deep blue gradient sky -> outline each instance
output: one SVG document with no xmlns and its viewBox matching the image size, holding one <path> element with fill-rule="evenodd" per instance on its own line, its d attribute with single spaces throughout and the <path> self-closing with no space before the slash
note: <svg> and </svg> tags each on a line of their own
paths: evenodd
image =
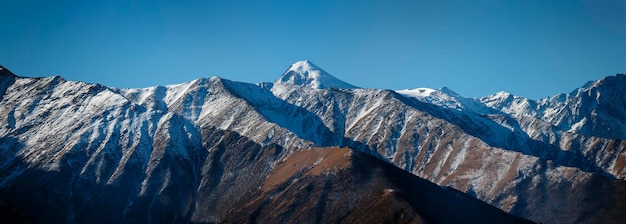
<svg viewBox="0 0 626 224">
<path fill-rule="evenodd" d="M 401 89 L 423 87 L 438 88 L 446 86 L 465 96 L 478 97 L 504 90 L 519 95 L 537 99 L 573 90 L 588 81 L 619 73 L 626 73 L 626 4 L 625 0 L 589 1 L 426 1 L 411 0 L 403 1 L 186 1 L 182 4 L 165 1 L 4 1 L 0 4 L 0 63 L 17 74 L 30 77 L 60 75 L 70 80 L 98 83 L 118 87 L 144 87 L 185 82 L 201 77 L 218 76 L 237 81 L 256 83 L 275 80 L 295 61 L 308 59 L 334 76 L 357 86 L 386 89 Z"/>
</svg>

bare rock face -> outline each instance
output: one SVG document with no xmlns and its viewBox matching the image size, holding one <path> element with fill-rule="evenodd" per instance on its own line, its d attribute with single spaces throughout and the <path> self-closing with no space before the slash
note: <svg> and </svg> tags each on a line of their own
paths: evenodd
<svg viewBox="0 0 626 224">
<path fill-rule="evenodd" d="M 305 60 L 290 67 L 283 75 L 288 82 L 249 84 L 212 77 L 181 84 L 140 89 L 120 89 L 94 84 L 67 81 L 60 77 L 28 78 L 16 76 L 2 67 L 0 80 L 0 211 L 4 219 L 37 222 L 52 220 L 59 222 L 192 222 L 207 223 L 230 222 L 445 222 L 525 222 L 501 211 L 539 222 L 570 223 L 625 222 L 626 143 L 617 129 L 623 126 L 623 91 L 619 91 L 623 74 L 589 84 L 569 95 L 534 101 L 502 93 L 479 99 L 465 98 L 448 89 L 434 90 L 425 88 L 397 91 L 356 88 L 333 77 Z"/>
</svg>

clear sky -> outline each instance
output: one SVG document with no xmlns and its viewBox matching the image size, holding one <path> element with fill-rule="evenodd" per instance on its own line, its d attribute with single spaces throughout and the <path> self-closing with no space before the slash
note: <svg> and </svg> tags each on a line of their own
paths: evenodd
<svg viewBox="0 0 626 224">
<path fill-rule="evenodd" d="M 357 86 L 384 89 L 400 89 L 424 87 L 437 88 L 446 86 L 465 96 L 478 97 L 504 90 L 518 95 L 537 99 L 573 90 L 588 81 L 619 73 L 626 73 L 626 0 L 504 1 L 363 1 L 185 1 L 178 3 L 163 1 L 0 1 L 0 63 L 17 74 L 30 77 L 60 75 L 70 80 L 82 81 L 118 87 L 145 87 L 186 82 L 201 77 L 219 76 L 231 80 L 254 83 L 275 80 L 295 61 L 308 59 L 334 76 Z"/>
</svg>

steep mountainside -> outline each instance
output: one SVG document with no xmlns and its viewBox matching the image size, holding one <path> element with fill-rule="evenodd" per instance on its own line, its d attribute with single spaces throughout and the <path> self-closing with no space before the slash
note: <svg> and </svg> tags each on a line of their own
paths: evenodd
<svg viewBox="0 0 626 224">
<path fill-rule="evenodd" d="M 215 77 L 199 79 L 183 84 L 136 89 L 121 89 L 64 80 L 60 77 L 38 78 L 17 77 L 2 67 L 0 83 L 0 193 L 5 196 L 0 202 L 3 214 L 25 214 L 35 210 L 44 211 L 44 216 L 66 221 L 92 221 L 89 217 L 102 217 L 103 222 L 136 221 L 149 221 L 236 222 L 280 220 L 286 222 L 312 220 L 338 222 L 393 220 L 411 222 L 442 220 L 428 208 L 442 202 L 419 192 L 431 188 L 441 199 L 452 196 L 463 199 L 453 211 L 468 209 L 475 212 L 458 214 L 469 219 L 472 213 L 497 212 L 481 204 L 477 211 L 471 210 L 473 201 L 462 192 L 508 212 L 534 221 L 566 223 L 626 222 L 626 151 L 626 143 L 613 130 L 624 126 L 624 94 L 619 83 L 626 79 L 623 75 L 609 77 L 586 86 L 569 95 L 534 101 L 501 93 L 479 99 L 465 98 L 446 88 L 438 90 L 424 88 L 398 91 L 357 88 L 334 77 L 308 61 L 294 63 L 276 82 L 255 84 L 241 83 Z M 49 207 L 38 203 L 42 200 L 63 205 Z M 434 188 L 419 177 L 446 187 Z M 28 194 L 49 185 L 51 191 Z M 331 146 L 348 147 L 357 151 L 336 148 L 316 149 Z M 297 200 L 303 193 L 314 197 Z M 103 200 L 119 194 L 119 200 Z M 378 209 L 384 204 L 390 209 L 385 211 Z M 267 208 L 281 208 L 272 213 Z M 507 215 L 494 215 L 507 220 Z"/>
</svg>

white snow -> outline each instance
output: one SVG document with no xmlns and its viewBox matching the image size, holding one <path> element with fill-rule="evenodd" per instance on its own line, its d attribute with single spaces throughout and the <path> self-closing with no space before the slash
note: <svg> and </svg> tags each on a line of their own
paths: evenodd
<svg viewBox="0 0 626 224">
<path fill-rule="evenodd" d="M 282 76 L 277 80 L 275 81 L 275 85 L 292 85 L 305 86 L 316 89 L 335 88 L 344 89 L 348 89 L 357 88 L 357 87 L 338 79 L 315 65 L 311 62 L 307 60 L 299 61 L 291 65 L 288 70 L 284 72 Z"/>
<path fill-rule="evenodd" d="M 439 90 L 432 89 L 428 88 L 415 88 L 417 89 L 412 89 L 396 90 L 397 93 L 410 97 L 415 98 L 423 102 L 433 104 L 447 108 L 460 110 L 464 108 L 463 104 L 455 97 L 449 95 Z"/>
<path fill-rule="evenodd" d="M 166 90 L 167 89 L 165 98 L 164 100 L 168 106 L 179 99 L 187 93 L 190 88 L 195 84 L 199 83 L 202 79 L 197 79 L 190 82 L 182 83 L 181 84 L 169 85 L 165 86 Z"/>
<path fill-rule="evenodd" d="M 394 160 L 404 147 L 415 147 L 405 159 L 414 173 L 423 172 L 425 164 L 436 164 L 432 179 L 443 180 L 447 172 L 455 172 L 458 167 L 466 166 L 472 155 L 480 155 L 481 164 L 461 174 L 460 178 L 472 179 L 472 186 L 484 193 L 491 189 L 495 181 L 509 181 L 503 176 L 510 169 L 518 172 L 520 181 L 534 174 L 532 168 L 538 162 L 536 157 L 508 150 L 489 147 L 479 139 L 452 128 L 454 124 L 431 116 L 426 112 L 386 96 L 395 95 L 383 90 L 359 89 L 330 75 L 309 61 L 300 61 L 292 65 L 275 84 L 271 90 L 252 84 L 233 82 L 216 77 L 195 80 L 180 84 L 139 89 L 123 89 L 116 91 L 98 89 L 93 94 L 86 83 L 62 82 L 51 87 L 51 95 L 42 90 L 59 78 L 31 79 L 18 79 L 13 86 L 32 87 L 37 94 L 28 95 L 31 89 L 20 90 L 10 89 L 2 100 L 11 103 L 15 124 L 11 131 L 30 125 L 34 127 L 20 136 L 20 142 L 27 146 L 18 156 L 24 156 L 30 164 L 47 163 L 51 157 L 60 157 L 68 150 L 75 146 L 94 156 L 84 161 L 90 166 L 101 164 L 102 156 L 123 145 L 119 164 L 109 182 L 121 173 L 135 148 L 141 160 L 146 161 L 152 157 L 152 139 L 160 129 L 159 139 L 166 139 L 178 147 L 191 141 L 200 144 L 196 127 L 216 127 L 233 131 L 261 144 L 275 143 L 290 149 L 305 148 L 319 142 L 342 143 L 331 136 L 320 136 L 316 129 L 324 125 L 337 136 L 368 144 L 378 153 L 402 167 L 401 163 Z M 561 141 L 552 143 L 568 150 L 572 147 L 571 141 L 580 141 L 590 151 L 593 145 L 608 144 L 604 139 L 582 141 L 578 136 L 562 132 L 548 133 L 556 129 L 541 120 L 541 115 L 552 117 L 561 116 L 566 101 L 558 98 L 535 101 L 500 92 L 484 99 L 482 103 L 470 98 L 465 98 L 447 89 L 416 88 L 395 91 L 400 94 L 446 109 L 477 112 L 487 105 L 508 114 L 498 113 L 493 116 L 470 116 L 472 122 L 494 130 L 508 129 L 516 132 L 520 127 L 533 137 L 545 134 Z M 185 160 L 191 156 L 182 148 L 166 148 Z M 144 104 L 152 100 L 167 104 L 167 108 L 152 109 Z M 443 130 L 449 134 L 459 133 L 460 137 L 451 142 L 436 136 L 443 136 Z M 579 129 L 586 120 L 582 119 L 572 125 L 572 131 Z M 459 141 L 463 148 L 452 154 L 454 141 Z M 90 175 L 95 171 L 86 165 L 81 172 Z M 107 146 L 107 142 L 120 137 L 118 145 Z M 510 165 L 514 158 L 521 158 L 519 167 Z M 324 94 L 332 94 L 334 102 L 325 101 Z M 343 91 L 324 90 L 324 88 L 337 88 L 352 89 Z M 0 114 L 9 114 L 8 109 L 0 108 Z M 0 127 L 0 133 L 9 133 L 8 129 Z M 613 164 L 607 159 L 600 167 Z M 523 119 L 534 113 L 538 115 L 532 119 Z M 439 162 L 431 158 L 439 152 Z M 443 170 L 445 162 L 449 163 L 449 170 Z M 562 173 L 548 170 L 559 177 Z M 615 152 L 605 152 L 607 158 Z M 495 136 L 506 136 L 494 131 Z M 501 142 L 507 139 L 494 139 Z"/>
<path fill-rule="evenodd" d="M 427 88 L 418 88 L 414 89 L 408 89 L 395 91 L 397 92 L 404 95 L 417 98 L 424 98 L 432 95 L 438 90 Z"/>
<path fill-rule="evenodd" d="M 572 126 L 570 130 L 569 130 L 570 132 L 574 132 L 578 131 L 583 127 L 587 120 L 587 118 L 585 117 L 573 125 Z"/>
</svg>

